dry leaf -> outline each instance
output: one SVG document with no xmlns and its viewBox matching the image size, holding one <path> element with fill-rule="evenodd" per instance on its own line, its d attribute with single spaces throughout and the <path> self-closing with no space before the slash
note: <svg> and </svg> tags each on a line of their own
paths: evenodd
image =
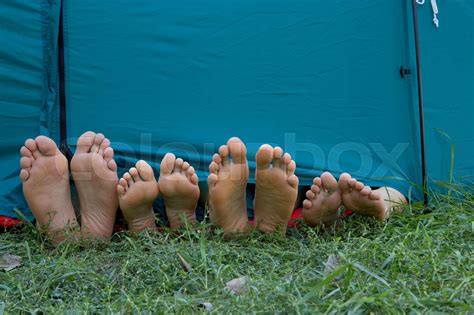
<svg viewBox="0 0 474 315">
<path fill-rule="evenodd" d="M 186 272 L 190 272 L 192 271 L 192 267 L 190 263 L 189 263 L 178 253 L 176 253 L 178 257 L 180 263 L 183 268 Z"/>
<path fill-rule="evenodd" d="M 327 275 L 333 272 L 339 265 L 339 261 L 338 257 L 334 254 L 330 254 L 325 264 L 325 268 L 324 273 Z"/>
<path fill-rule="evenodd" d="M 239 295 L 245 291 L 245 287 L 248 282 L 248 277 L 244 276 L 241 277 L 233 279 L 226 283 L 226 289 L 227 289 L 231 292 L 236 295 Z"/>
<path fill-rule="evenodd" d="M 19 256 L 7 254 L 5 254 L 0 257 L 0 268 L 7 272 L 12 270 L 17 267 L 21 265 L 21 260 L 23 259 Z"/>
</svg>

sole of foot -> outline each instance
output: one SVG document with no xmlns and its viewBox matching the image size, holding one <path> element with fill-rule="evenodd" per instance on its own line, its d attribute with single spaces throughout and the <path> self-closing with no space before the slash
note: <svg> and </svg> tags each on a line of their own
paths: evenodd
<svg viewBox="0 0 474 315">
<path fill-rule="evenodd" d="M 102 134 L 89 131 L 79 137 L 76 150 L 71 162 L 71 173 L 78 193 L 81 209 L 81 228 L 82 236 L 88 238 L 99 238 L 104 239 L 109 238 L 112 234 L 118 205 L 117 190 L 118 177 L 117 176 L 117 165 L 113 158 L 114 152 L 110 145 L 110 141 Z"/>
<path fill-rule="evenodd" d="M 20 178 L 22 182 L 23 192 L 29 206 L 33 213 L 40 228 L 46 232 L 53 243 L 56 244 L 67 238 L 67 231 L 77 229 L 77 224 L 74 210 L 71 200 L 70 192 L 68 162 L 65 156 L 61 154 L 53 140 L 44 136 L 39 136 L 35 139 L 28 139 L 20 150 L 21 156 L 20 165 L 21 169 L 20 174 Z"/>
<path fill-rule="evenodd" d="M 339 179 L 338 186 L 341 192 L 342 200 L 343 203 L 346 208 L 362 215 L 372 216 L 380 220 L 384 220 L 388 218 L 392 211 L 399 206 L 401 206 L 407 202 L 405 198 L 401 193 L 390 187 L 384 187 L 374 190 L 353 178 L 347 173 L 343 173 Z"/>
<path fill-rule="evenodd" d="M 229 139 L 226 145 L 222 145 L 219 149 L 219 153 L 214 155 L 209 166 L 210 175 L 208 176 L 209 198 L 209 210 L 211 221 L 224 230 L 224 236 L 230 238 L 250 232 L 251 228 L 248 221 L 246 199 L 246 190 L 249 174 L 249 169 L 247 159 L 247 150 L 245 145 L 237 136 Z"/>
<path fill-rule="evenodd" d="M 331 173 L 325 171 L 321 176 L 314 178 L 312 187 L 306 193 L 306 198 L 303 202 L 303 206 L 302 215 L 306 223 L 311 226 L 324 225 L 332 225 L 338 218 L 338 213 L 342 203 L 341 191 L 339 190 L 337 181 Z"/>
<path fill-rule="evenodd" d="M 152 206 L 159 193 L 158 184 L 155 178 L 152 167 L 144 161 L 140 160 L 128 172 L 124 173 L 117 186 L 117 192 L 119 200 L 119 205 L 124 217 L 130 231 L 136 232 L 140 232 L 147 229 L 156 230 L 155 218 Z"/>
<path fill-rule="evenodd" d="M 254 203 L 255 224 L 257 228 L 266 233 L 272 233 L 279 230 L 283 235 L 285 234 L 289 218 L 294 208 L 298 190 L 298 178 L 294 173 L 296 168 L 296 164 L 288 153 L 283 154 L 283 150 L 279 147 L 274 148 L 267 144 L 263 144 L 256 153 L 257 170 L 256 168 L 256 187 Z"/>
<path fill-rule="evenodd" d="M 176 158 L 174 154 L 167 153 L 162 160 L 160 167 L 160 175 L 158 183 L 159 189 L 161 194 L 165 200 L 166 212 L 171 228 L 177 228 L 185 226 L 188 223 L 195 224 L 196 220 L 195 212 L 200 193 L 198 182 L 198 177 L 193 167 L 187 162 L 180 158 Z"/>
</svg>

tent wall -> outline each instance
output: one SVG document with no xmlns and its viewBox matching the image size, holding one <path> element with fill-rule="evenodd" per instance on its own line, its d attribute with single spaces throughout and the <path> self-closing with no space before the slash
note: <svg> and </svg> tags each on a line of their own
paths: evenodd
<svg viewBox="0 0 474 315">
<path fill-rule="evenodd" d="M 18 178 L 19 170 L 19 150 L 26 138 L 42 134 L 50 135 L 57 127 L 56 93 L 57 77 L 56 69 L 57 51 L 56 47 L 59 11 L 56 1 L 24 0 L 1 0 L 0 5 L 0 124 L 2 131 L 0 138 L 0 215 L 15 216 L 14 208 L 21 210 L 28 219 L 32 217 L 22 196 L 21 186 Z"/>
<path fill-rule="evenodd" d="M 281 145 L 295 157 L 301 182 L 308 184 L 312 177 L 327 169 L 337 174 L 349 170 L 369 184 L 377 185 L 388 176 L 399 178 L 403 181 L 389 180 L 390 184 L 406 191 L 410 182 L 420 182 L 418 142 L 415 116 L 410 92 L 414 78 L 400 79 L 399 68 L 409 62 L 406 7 L 395 1 L 356 1 L 334 2 L 307 0 L 289 1 L 246 0 L 232 1 L 209 0 L 194 1 L 135 1 L 132 7 L 128 1 L 100 2 L 89 0 L 70 0 L 65 2 L 65 41 L 68 123 L 68 134 L 75 138 L 88 129 L 102 131 L 111 139 L 125 161 L 132 162 L 141 157 L 157 165 L 165 152 L 172 151 L 187 159 L 200 170 L 200 178 L 205 179 L 207 166 L 215 150 L 231 136 L 239 136 L 249 144 L 249 155 L 252 159 L 259 145 L 266 142 Z M 390 154 L 397 157 L 396 161 L 381 161 Z"/>
<path fill-rule="evenodd" d="M 200 178 L 204 182 L 210 157 L 229 136 L 239 136 L 249 144 L 250 167 L 254 170 L 254 155 L 260 144 L 267 142 L 280 145 L 296 158 L 301 184 L 308 184 L 312 177 L 327 169 L 337 174 L 347 170 L 370 185 L 390 184 L 417 200 L 421 195 L 419 190 L 410 191 L 411 183 L 421 184 L 421 166 L 412 19 L 409 1 L 366 0 L 362 1 L 282 0 L 248 0 L 230 1 L 208 0 L 155 1 L 147 0 L 123 1 L 62 0 L 64 28 L 65 88 L 68 143 L 73 149 L 76 138 L 86 130 L 103 131 L 112 141 L 121 173 L 140 157 L 151 162 L 156 169 L 164 153 L 171 151 L 188 160 L 198 169 Z M 1 166 L 0 171 L 0 215 L 15 216 L 14 207 L 31 217 L 22 196 L 18 173 L 18 150 L 26 138 L 45 133 L 59 141 L 57 42 L 59 24 L 60 0 L 4 0 L 0 4 L 0 122 L 6 131 L 0 137 Z M 437 30 L 431 23 L 432 16 L 429 4 L 418 6 L 425 104 L 428 176 L 435 180 L 450 180 L 451 144 L 455 146 L 454 177 L 471 181 L 474 173 L 473 94 L 473 3 L 466 1 L 439 2 L 441 27 Z M 401 65 L 412 70 L 413 74 L 401 79 L 399 69 Z"/>
<path fill-rule="evenodd" d="M 449 182 L 451 172 L 455 181 L 473 182 L 474 178 L 474 1 L 439 1 L 439 11 L 440 27 L 436 29 L 431 22 L 433 17 L 430 5 L 426 5 L 419 10 L 420 35 L 425 105 L 426 135 L 427 140 L 426 149 L 428 173 L 431 181 Z M 454 166 L 450 166 L 454 157 Z M 452 155 L 452 145 L 455 149 Z M 432 190 L 437 187 L 432 185 Z"/>
</svg>

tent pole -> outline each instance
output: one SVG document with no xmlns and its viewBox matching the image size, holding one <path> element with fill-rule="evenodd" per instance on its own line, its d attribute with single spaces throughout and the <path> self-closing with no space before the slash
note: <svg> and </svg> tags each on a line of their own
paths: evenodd
<svg viewBox="0 0 474 315">
<path fill-rule="evenodd" d="M 428 205 L 427 182 L 427 178 L 425 150 L 425 139 L 424 116 L 424 109 L 423 90 L 422 85 L 421 66 L 420 57 L 419 34 L 418 24 L 417 9 L 417 4 L 416 0 L 412 0 L 412 8 L 413 22 L 415 43 L 416 59 L 417 77 L 418 99 L 419 114 L 420 130 L 421 154 L 422 172 L 423 194 L 424 198 L 424 205 L 427 206 Z"/>
<path fill-rule="evenodd" d="M 60 0 L 60 14 L 59 21 L 58 44 L 58 63 L 59 85 L 59 107 L 60 129 L 60 144 L 59 149 L 66 157 L 70 161 L 72 157 L 72 154 L 68 146 L 67 141 L 66 114 L 66 106 L 65 83 L 65 77 L 64 54 L 64 44 L 63 21 L 63 2 L 66 0 Z"/>
</svg>

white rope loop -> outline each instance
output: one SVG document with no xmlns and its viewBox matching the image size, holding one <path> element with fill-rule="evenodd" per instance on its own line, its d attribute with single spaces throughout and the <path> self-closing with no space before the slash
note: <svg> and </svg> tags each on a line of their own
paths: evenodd
<svg viewBox="0 0 474 315">
<path fill-rule="evenodd" d="M 439 10 L 438 12 L 438 8 L 436 0 L 431 0 L 431 5 L 433 13 L 433 23 L 438 29 L 439 25 L 439 21 L 437 17 Z M 420 5 L 423 5 L 425 2 L 425 0 L 416 0 L 416 3 Z"/>
</svg>

